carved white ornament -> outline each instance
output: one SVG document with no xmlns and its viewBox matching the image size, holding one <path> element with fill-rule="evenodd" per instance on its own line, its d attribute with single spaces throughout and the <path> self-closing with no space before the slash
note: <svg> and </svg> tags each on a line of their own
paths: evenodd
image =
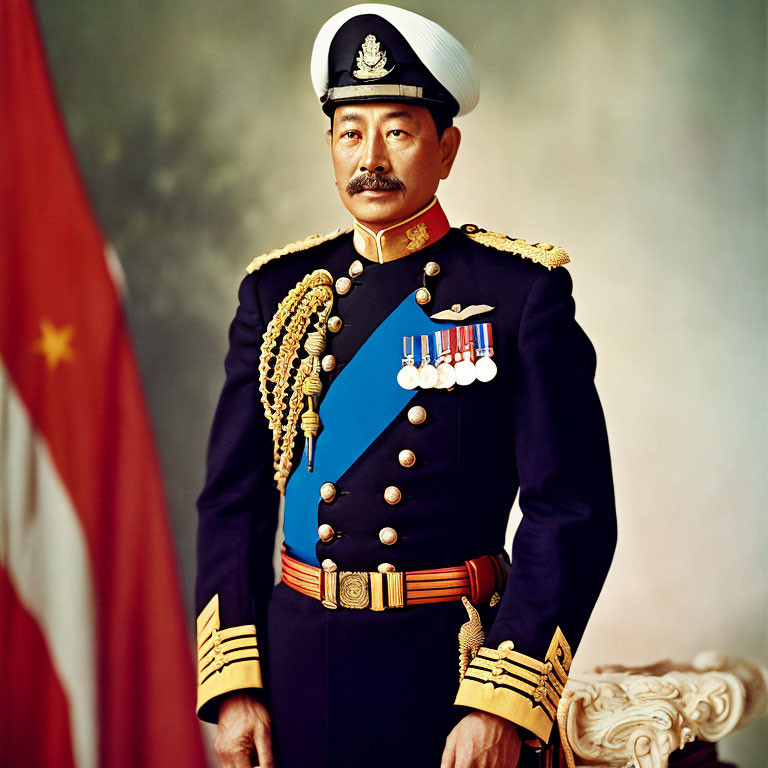
<svg viewBox="0 0 768 768">
<path fill-rule="evenodd" d="M 607 766 L 627 768 L 666 768 L 670 754 L 695 739 L 716 742 L 764 713 L 768 702 L 768 671 L 744 659 L 728 657 L 713 653 L 702 653 L 697 656 L 691 665 L 676 665 L 666 662 L 643 668 L 601 667 L 595 673 L 569 679 L 558 709 L 558 722 L 567 763 L 572 768 L 587 766 Z"/>
</svg>

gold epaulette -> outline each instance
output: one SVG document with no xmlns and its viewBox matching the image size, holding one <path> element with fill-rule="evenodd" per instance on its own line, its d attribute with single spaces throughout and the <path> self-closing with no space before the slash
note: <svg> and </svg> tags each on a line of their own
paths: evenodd
<svg viewBox="0 0 768 768">
<path fill-rule="evenodd" d="M 220 629 L 219 598 L 217 593 L 200 614 L 197 620 L 198 675 L 197 713 L 213 699 L 224 694 L 240 690 L 263 687 L 255 625 L 247 625 Z"/>
<path fill-rule="evenodd" d="M 247 272 L 250 273 L 257 270 L 266 263 L 281 256 L 300 251 L 306 250 L 327 241 L 332 240 L 340 236 L 352 232 L 351 228 L 344 229 L 339 228 L 334 231 L 325 235 L 311 235 L 305 239 L 287 244 L 281 248 L 272 250 L 253 259 L 247 268 Z"/>
<path fill-rule="evenodd" d="M 556 718 L 558 705 L 566 683 L 572 659 L 570 648 L 562 632 L 558 626 L 543 662 L 515 651 L 512 641 L 505 641 L 496 649 L 481 647 L 468 666 L 459 686 L 455 704 L 483 710 L 507 719 L 529 730 L 544 741 L 548 741 Z"/>
<path fill-rule="evenodd" d="M 466 224 L 461 227 L 461 231 L 480 244 L 494 248 L 499 251 L 510 252 L 543 265 L 549 269 L 569 263 L 570 259 L 568 254 L 562 247 L 546 242 L 540 242 L 530 243 L 521 238 L 516 238 L 499 233 L 482 229 L 473 224 Z"/>
</svg>

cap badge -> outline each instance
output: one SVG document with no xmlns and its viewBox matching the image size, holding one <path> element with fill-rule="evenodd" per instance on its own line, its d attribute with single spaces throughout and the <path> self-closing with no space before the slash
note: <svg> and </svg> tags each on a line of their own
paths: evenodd
<svg viewBox="0 0 768 768">
<path fill-rule="evenodd" d="M 357 56 L 356 62 L 357 68 L 351 73 L 357 80 L 373 80 L 382 78 L 391 72 L 394 68 L 386 69 L 387 61 L 386 53 L 381 48 L 380 43 L 376 40 L 375 36 L 371 34 L 366 37 Z"/>
</svg>

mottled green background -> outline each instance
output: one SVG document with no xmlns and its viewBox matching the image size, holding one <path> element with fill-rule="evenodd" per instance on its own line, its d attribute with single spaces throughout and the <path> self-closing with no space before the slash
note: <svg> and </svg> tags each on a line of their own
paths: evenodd
<svg viewBox="0 0 768 768">
<path fill-rule="evenodd" d="M 458 123 L 465 136 L 458 162 L 440 197 L 451 219 L 563 244 L 572 254 L 578 316 L 599 350 L 598 380 L 611 435 L 621 536 L 614 568 L 575 663 L 580 670 L 605 662 L 643 663 L 667 656 L 683 660 L 709 648 L 768 660 L 767 502 L 766 221 L 766 4 L 760 0 L 567 0 L 535 2 L 415 0 L 408 5 L 453 30 L 475 57 L 483 84 L 479 108 Z M 127 307 L 157 432 L 190 614 L 196 496 L 202 486 L 206 435 L 222 379 L 227 330 L 243 270 L 254 255 L 311 233 L 328 231 L 348 221 L 332 186 L 323 133 L 326 126 L 311 89 L 307 64 L 316 29 L 343 4 L 323 0 L 274 3 L 176 0 L 38 0 L 50 61 L 82 172 L 105 233 L 120 254 L 129 287 Z M 768 748 L 765 721 L 727 740 L 723 752 L 746 768 L 761 768 Z"/>
</svg>

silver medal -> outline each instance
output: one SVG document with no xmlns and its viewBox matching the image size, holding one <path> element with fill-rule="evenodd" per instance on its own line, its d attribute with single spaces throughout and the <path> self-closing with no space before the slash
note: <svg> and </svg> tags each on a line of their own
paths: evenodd
<svg viewBox="0 0 768 768">
<path fill-rule="evenodd" d="M 457 385 L 465 386 L 474 382 L 476 378 L 476 372 L 474 364 L 469 359 L 462 359 L 454 365 L 456 380 Z"/>
<path fill-rule="evenodd" d="M 419 371 L 411 361 L 403 366 L 397 374 L 397 382 L 401 388 L 408 390 L 412 390 L 419 386 Z"/>
<path fill-rule="evenodd" d="M 476 360 L 475 365 L 477 379 L 482 382 L 487 382 L 493 379 L 497 373 L 497 364 L 488 356 L 483 356 Z"/>
<path fill-rule="evenodd" d="M 436 371 L 437 369 L 438 380 L 436 386 L 439 389 L 448 389 L 452 387 L 456 384 L 456 375 L 453 366 L 447 362 L 443 362 L 437 366 Z"/>
<path fill-rule="evenodd" d="M 418 368 L 418 383 L 421 388 L 426 389 L 434 388 L 438 382 L 438 373 L 436 367 L 430 364 L 424 364 Z"/>
</svg>

